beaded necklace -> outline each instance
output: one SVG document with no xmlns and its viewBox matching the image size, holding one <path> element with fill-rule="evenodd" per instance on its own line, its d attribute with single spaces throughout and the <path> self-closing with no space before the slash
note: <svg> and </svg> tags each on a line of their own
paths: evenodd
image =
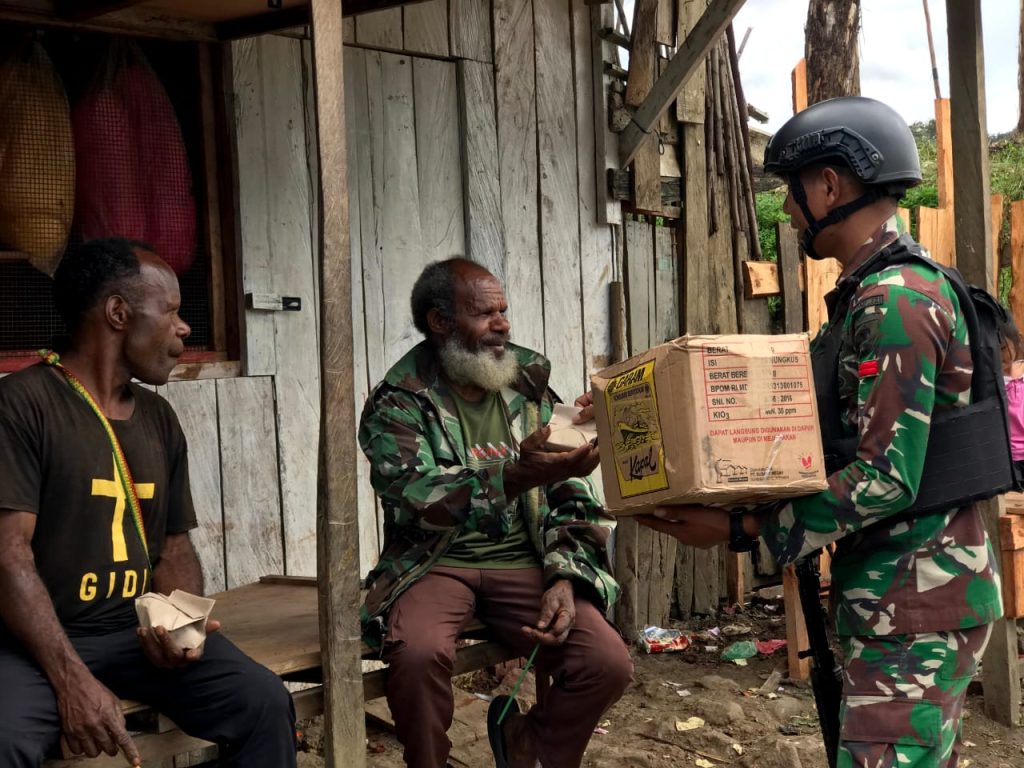
<svg viewBox="0 0 1024 768">
<path fill-rule="evenodd" d="M 76 376 L 61 364 L 58 353 L 43 349 L 38 352 L 44 363 L 57 369 L 71 388 L 82 398 L 98 418 L 110 442 L 119 479 L 124 490 L 134 525 L 145 554 L 149 570 L 152 571 L 147 541 L 138 493 L 119 440 L 111 424 L 88 390 Z"/>
</svg>

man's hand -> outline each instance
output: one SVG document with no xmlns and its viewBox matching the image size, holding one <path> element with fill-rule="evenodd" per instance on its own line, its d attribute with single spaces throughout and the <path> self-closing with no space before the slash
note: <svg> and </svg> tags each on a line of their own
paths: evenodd
<svg viewBox="0 0 1024 768">
<path fill-rule="evenodd" d="M 600 455 L 597 446 L 588 444 L 571 451 L 551 451 L 546 449 L 545 445 L 551 431 L 549 426 L 545 426 L 526 437 L 519 446 L 520 460 L 505 465 L 504 474 L 506 496 L 514 497 L 532 488 L 563 481 L 573 477 L 586 477 L 599 465 Z"/>
<path fill-rule="evenodd" d="M 652 515 L 638 515 L 635 520 L 642 525 L 672 536 L 682 543 L 704 549 L 728 542 L 730 537 L 729 511 L 719 508 L 694 505 L 658 506 Z"/>
<path fill-rule="evenodd" d="M 96 757 L 102 752 L 114 757 L 121 750 L 130 765 L 141 766 L 141 757 L 126 729 L 119 698 L 103 685 L 87 671 L 82 671 L 57 691 L 57 702 L 65 739 L 71 752 Z"/>
<path fill-rule="evenodd" d="M 146 656 L 154 666 L 164 669 L 170 669 L 179 668 L 198 661 L 202 656 L 202 648 L 194 649 L 186 649 L 179 647 L 171 637 L 170 633 L 161 625 L 151 628 L 138 627 L 136 631 Z M 210 634 L 217 631 L 220 626 L 220 622 L 213 620 L 208 620 L 205 633 Z"/>
<path fill-rule="evenodd" d="M 594 419 L 594 401 L 592 391 L 587 391 L 581 395 L 575 400 L 574 405 L 582 410 L 573 419 L 574 423 L 581 424 L 590 421 Z"/>
<path fill-rule="evenodd" d="M 566 579 L 558 579 L 546 590 L 542 598 L 540 614 L 535 628 L 527 626 L 522 627 L 524 634 L 534 642 L 548 646 L 557 646 L 564 643 L 574 625 L 575 617 L 574 594 L 571 582 Z"/>
</svg>

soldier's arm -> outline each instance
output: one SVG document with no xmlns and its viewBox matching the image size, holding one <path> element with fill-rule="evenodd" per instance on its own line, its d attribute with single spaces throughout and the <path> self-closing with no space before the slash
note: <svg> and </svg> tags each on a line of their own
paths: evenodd
<svg viewBox="0 0 1024 768">
<path fill-rule="evenodd" d="M 955 319 L 931 298 L 901 285 L 877 283 L 859 290 L 851 325 L 856 358 L 848 363 L 857 366 L 859 378 L 858 393 L 859 444 L 855 461 L 829 477 L 826 491 L 796 500 L 767 515 L 761 528 L 766 542 L 779 562 L 790 562 L 887 517 L 907 509 L 913 503 L 919 488 L 935 399 L 935 380 L 953 333 Z"/>
<path fill-rule="evenodd" d="M 360 444 L 370 463 L 372 485 L 385 504 L 398 506 L 401 524 L 435 530 L 461 526 L 468 530 L 483 530 L 497 521 L 493 510 L 505 509 L 507 502 L 502 466 L 474 469 L 456 464 L 440 463 L 426 437 L 426 423 L 418 403 L 408 394 L 395 390 L 376 393 L 363 414 L 359 432 Z"/>
</svg>

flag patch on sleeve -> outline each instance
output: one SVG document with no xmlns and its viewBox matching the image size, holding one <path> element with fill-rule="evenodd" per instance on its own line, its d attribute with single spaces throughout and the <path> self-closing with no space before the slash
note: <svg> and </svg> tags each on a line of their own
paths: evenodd
<svg viewBox="0 0 1024 768">
<path fill-rule="evenodd" d="M 858 371 L 859 378 L 864 378 L 878 375 L 879 371 L 879 363 L 877 359 L 864 361 L 859 364 Z"/>
</svg>

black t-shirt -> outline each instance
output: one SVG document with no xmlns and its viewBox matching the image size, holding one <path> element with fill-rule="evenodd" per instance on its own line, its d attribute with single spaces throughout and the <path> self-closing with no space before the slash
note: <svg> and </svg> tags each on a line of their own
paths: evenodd
<svg viewBox="0 0 1024 768">
<path fill-rule="evenodd" d="M 145 553 L 116 469 L 111 444 L 98 417 L 56 369 L 40 364 L 0 379 L 0 508 L 37 514 L 32 547 L 37 569 L 48 590 L 61 623 L 69 635 L 93 635 L 125 629 L 136 624 L 133 599 L 151 588 Z M 186 440 L 171 405 L 153 392 L 133 384 L 134 412 L 130 419 L 111 422 L 123 449 L 138 492 L 151 559 L 155 567 L 167 534 L 183 533 L 196 526 L 188 477 Z"/>
</svg>

